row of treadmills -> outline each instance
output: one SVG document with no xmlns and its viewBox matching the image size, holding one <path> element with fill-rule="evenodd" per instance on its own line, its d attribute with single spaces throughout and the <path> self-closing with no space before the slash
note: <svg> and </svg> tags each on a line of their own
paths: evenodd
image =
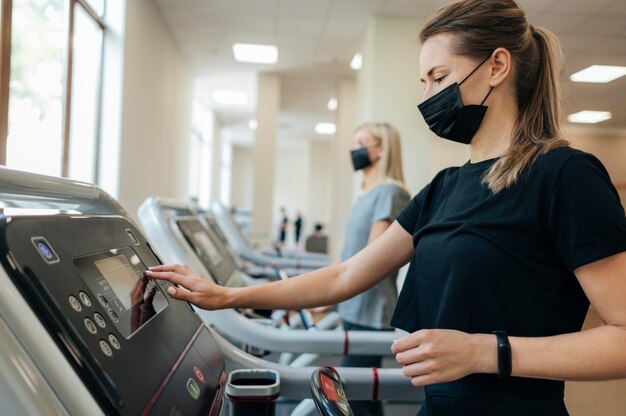
<svg viewBox="0 0 626 416">
<path fill-rule="evenodd" d="M 307 311 L 201 310 L 167 295 L 168 282 L 148 280 L 144 277 L 145 268 L 162 263 L 185 263 L 198 274 L 227 286 L 253 285 L 273 279 L 281 279 L 329 264 L 329 259 L 323 255 L 294 251 L 258 250 L 251 246 L 222 205 L 215 203 L 207 210 L 182 201 L 153 197 L 145 201 L 138 211 L 139 227 L 115 199 L 93 185 L 0 168 L 0 389 L 0 415 L 274 415 L 351 415 L 349 400 L 384 400 L 411 406 L 413 415 L 423 397 L 423 389 L 414 388 L 398 368 L 326 368 L 319 364 L 345 354 L 390 355 L 390 345 L 400 332 L 342 331 L 337 315 L 331 314 L 315 324 Z"/>
</svg>

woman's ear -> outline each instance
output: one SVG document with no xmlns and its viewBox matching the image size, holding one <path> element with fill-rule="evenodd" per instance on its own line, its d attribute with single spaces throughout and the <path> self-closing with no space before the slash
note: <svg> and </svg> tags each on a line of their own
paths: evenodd
<svg viewBox="0 0 626 416">
<path fill-rule="evenodd" d="M 512 57 L 510 52 L 504 48 L 497 48 L 492 54 L 490 61 L 491 71 L 489 85 L 492 87 L 496 87 L 509 78 L 512 72 Z"/>
</svg>

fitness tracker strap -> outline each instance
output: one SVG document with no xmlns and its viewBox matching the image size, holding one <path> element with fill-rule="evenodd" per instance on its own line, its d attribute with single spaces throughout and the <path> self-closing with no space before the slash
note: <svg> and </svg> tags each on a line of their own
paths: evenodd
<svg viewBox="0 0 626 416">
<path fill-rule="evenodd" d="M 497 336 L 498 356 L 498 370 L 500 378 L 505 378 L 510 376 L 512 371 L 511 347 L 508 338 L 507 332 L 503 331 L 494 331 L 493 334 Z"/>
</svg>

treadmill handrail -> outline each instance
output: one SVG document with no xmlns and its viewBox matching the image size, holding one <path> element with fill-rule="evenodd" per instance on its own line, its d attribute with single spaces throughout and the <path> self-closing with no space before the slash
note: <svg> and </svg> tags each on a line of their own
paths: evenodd
<svg viewBox="0 0 626 416">
<path fill-rule="evenodd" d="M 84 214 L 101 215 L 118 215 L 130 218 L 125 209 L 112 197 L 106 192 L 95 185 L 65 178 L 55 177 L 20 171 L 0 167 L 0 202 L 4 207 L 48 209 L 52 206 L 59 210 L 65 205 Z"/>
<path fill-rule="evenodd" d="M 311 331 L 303 329 L 291 329 L 287 331 L 277 328 L 262 325 L 249 319 L 232 309 L 220 310 L 208 312 L 197 308 L 196 311 L 206 320 L 212 323 L 218 331 L 226 336 L 256 347 L 271 351 L 279 352 L 310 353 L 340 355 L 391 355 L 391 345 L 394 340 L 407 334 L 403 331 L 349 331 L 329 330 Z"/>
<path fill-rule="evenodd" d="M 405 376 L 400 368 L 353 368 L 335 367 L 345 382 L 345 391 L 350 400 L 379 400 L 423 401 L 425 397 L 424 388 L 413 386 L 409 378 Z M 273 369 L 279 372 L 281 381 L 281 396 L 295 398 L 310 397 L 310 390 L 309 383 L 311 374 L 316 367 L 293 367 L 267 361 L 250 355 L 239 349 L 234 347 L 218 333 L 214 329 L 209 327 L 211 333 L 222 353 L 226 362 L 226 371 L 242 368 L 248 368 Z"/>
</svg>

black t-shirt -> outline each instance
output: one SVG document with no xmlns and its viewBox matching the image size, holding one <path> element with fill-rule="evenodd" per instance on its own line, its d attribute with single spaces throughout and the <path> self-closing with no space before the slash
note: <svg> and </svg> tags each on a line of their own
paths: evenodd
<svg viewBox="0 0 626 416">
<path fill-rule="evenodd" d="M 619 197 L 603 165 L 592 155 L 569 148 L 560 148 L 541 156 L 514 186 L 494 194 L 480 181 L 495 159 L 443 170 L 414 198 L 398 218 L 400 225 L 413 236 L 415 251 L 391 322 L 393 326 L 412 332 L 424 328 L 456 329 L 470 333 L 490 333 L 496 330 L 505 330 L 512 336 L 537 337 L 580 331 L 589 303 L 573 272 L 576 268 L 626 250 L 626 221 Z M 494 375 L 475 374 L 454 382 L 427 386 L 430 414 L 438 414 L 435 398 L 463 398 L 463 414 L 472 414 L 467 401 L 475 401 L 478 409 L 488 401 L 495 414 L 510 413 L 509 407 L 498 407 L 493 400 L 503 406 L 526 400 L 531 409 L 518 404 L 511 408 L 543 414 L 530 403 L 534 400 L 563 401 L 563 382 L 513 377 L 503 380 Z"/>
</svg>

